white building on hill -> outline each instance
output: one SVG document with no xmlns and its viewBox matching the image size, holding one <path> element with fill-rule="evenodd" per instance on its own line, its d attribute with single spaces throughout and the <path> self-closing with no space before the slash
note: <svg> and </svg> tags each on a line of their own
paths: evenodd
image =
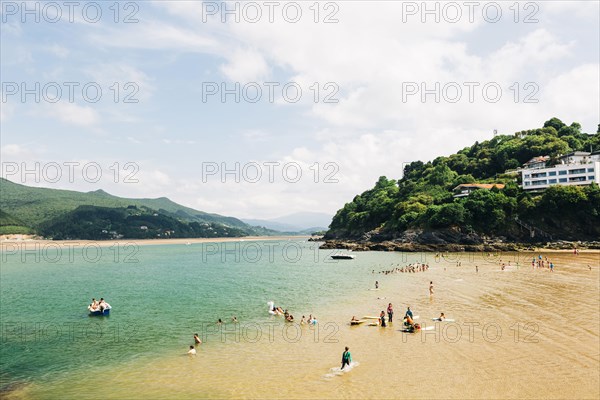
<svg viewBox="0 0 600 400">
<path fill-rule="evenodd" d="M 600 150 L 593 153 L 583 152 L 574 152 L 563 156 L 559 158 L 559 164 L 551 167 L 545 167 L 545 162 L 542 163 L 543 157 L 537 157 L 524 164 L 524 168 L 520 170 L 522 178 L 522 188 L 525 190 L 542 190 L 554 185 L 589 185 L 593 182 L 600 185 Z"/>
</svg>

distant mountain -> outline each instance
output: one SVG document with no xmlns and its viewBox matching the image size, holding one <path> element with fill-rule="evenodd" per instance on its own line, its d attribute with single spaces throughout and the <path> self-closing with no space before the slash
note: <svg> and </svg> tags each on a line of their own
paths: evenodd
<svg viewBox="0 0 600 400">
<path fill-rule="evenodd" d="M 280 217 L 266 220 L 260 219 L 241 219 L 246 223 L 253 226 L 260 226 L 282 232 L 313 233 L 311 232 L 327 230 L 332 218 L 332 216 L 328 214 L 315 212 L 299 212 Z"/>
<path fill-rule="evenodd" d="M 236 218 L 202 212 L 176 203 L 165 197 L 154 199 L 133 199 L 114 196 L 102 190 L 87 192 L 30 187 L 18 184 L 0 177 L 0 233 L 19 233 L 28 229 L 39 233 L 41 228 L 51 226 L 53 222 L 60 222 L 61 218 L 83 206 L 88 206 L 119 209 L 126 209 L 133 206 L 142 209 L 149 213 L 158 214 L 188 224 L 195 222 L 202 224 L 213 224 L 213 229 L 218 231 L 223 228 L 237 228 L 229 232 L 235 232 L 235 236 L 248 235 L 267 235 L 276 233 L 266 229 L 254 228 Z M 85 212 L 77 212 L 78 217 L 86 216 Z M 197 238 L 200 229 L 194 230 Z M 68 226 L 60 224 L 56 226 Z"/>
</svg>

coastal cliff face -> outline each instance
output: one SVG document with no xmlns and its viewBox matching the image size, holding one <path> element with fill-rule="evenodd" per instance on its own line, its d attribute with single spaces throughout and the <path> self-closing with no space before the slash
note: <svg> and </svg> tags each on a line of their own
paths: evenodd
<svg viewBox="0 0 600 400">
<path fill-rule="evenodd" d="M 421 252 L 444 251 L 457 252 L 461 251 L 480 252 L 505 251 L 516 251 L 532 249 L 536 247 L 541 247 L 558 250 L 567 250 L 575 248 L 588 249 L 600 249 L 600 241 L 557 241 L 551 242 L 518 240 L 518 238 L 496 237 L 481 236 L 476 233 L 463 233 L 458 228 L 431 230 L 407 230 L 396 236 L 376 231 L 369 232 L 359 238 L 337 238 L 327 234 L 321 239 L 325 242 L 319 248 L 324 249 L 343 249 L 355 251 L 388 251 Z"/>
</svg>

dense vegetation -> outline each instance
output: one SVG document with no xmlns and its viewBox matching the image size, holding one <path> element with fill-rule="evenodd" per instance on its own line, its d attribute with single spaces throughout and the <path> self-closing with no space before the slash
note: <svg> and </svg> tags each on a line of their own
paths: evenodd
<svg viewBox="0 0 600 400">
<path fill-rule="evenodd" d="M 535 156 L 550 155 L 549 165 L 555 163 L 560 155 L 579 150 L 600 149 L 600 130 L 595 134 L 582 133 L 580 124 L 574 123 L 567 125 L 555 117 L 544 123 L 542 128 L 518 132 L 513 135 L 499 135 L 490 140 L 475 144 L 447 157 L 439 157 L 430 162 L 415 161 L 405 167 L 402 180 L 396 180 L 380 177 L 374 188 L 357 196 L 335 214 L 326 238 L 361 238 L 366 232 L 384 233 L 391 237 L 410 229 L 436 230 L 452 228 L 468 233 L 493 236 L 505 236 L 514 240 L 524 239 L 525 235 L 515 221 L 515 217 L 550 234 L 555 238 L 574 239 L 600 239 L 600 190 L 596 184 L 587 187 L 563 186 L 554 186 L 541 193 L 524 192 L 519 186 L 517 180 L 519 176 L 505 171 L 517 168 Z M 462 183 L 476 183 L 505 183 L 505 189 L 477 190 L 467 197 L 454 199 L 452 189 Z"/>
<path fill-rule="evenodd" d="M 200 223 L 195 221 L 187 223 L 145 207 L 130 206 L 126 208 L 114 208 L 90 206 L 80 206 L 74 210 L 59 216 L 41 225 L 39 231 L 45 237 L 58 240 L 77 239 L 92 240 L 115 239 L 188 238 L 203 237 L 235 237 L 246 236 L 247 232 L 242 229 L 234 227 L 227 227 L 221 224 L 204 222 Z"/>
<path fill-rule="evenodd" d="M 165 230 L 174 230 L 175 234 L 167 237 L 204 237 L 227 236 L 272 235 L 276 232 L 263 228 L 250 226 L 235 218 L 206 213 L 182 206 L 166 198 L 150 199 L 128 199 L 111 195 L 101 190 L 86 193 L 73 191 L 30 187 L 22 185 L 0 178 L 0 234 L 17 233 L 35 233 L 56 238 L 92 239 L 105 239 L 116 235 L 103 233 L 103 230 L 116 232 L 126 238 L 164 237 Z M 141 225 L 148 225 L 148 231 L 141 232 Z M 147 215 L 154 217 L 146 220 Z"/>
</svg>

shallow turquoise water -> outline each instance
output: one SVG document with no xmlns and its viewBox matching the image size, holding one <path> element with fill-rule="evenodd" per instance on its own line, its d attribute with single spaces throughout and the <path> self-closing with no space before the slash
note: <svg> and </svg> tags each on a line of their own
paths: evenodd
<svg viewBox="0 0 600 400">
<path fill-rule="evenodd" d="M 179 245 L 156 245 L 125 248 L 103 247 L 97 257 L 98 248 L 90 248 L 85 252 L 80 248 L 59 253 L 54 248 L 42 249 L 36 254 L 10 251 L 3 253 L 0 274 L 1 330 L 0 368 L 3 389 L 29 382 L 43 384 L 61 374 L 94 366 L 100 369 L 138 358 L 178 352 L 190 343 L 193 332 L 203 332 L 220 318 L 227 322 L 234 314 L 242 322 L 265 320 L 268 300 L 291 310 L 320 310 L 333 302 L 341 302 L 358 287 L 371 288 L 375 279 L 370 270 L 419 260 L 420 254 L 408 255 L 374 252 L 362 253 L 353 261 L 330 261 L 331 250 L 318 250 L 316 244 L 302 241 L 279 241 L 259 242 L 244 241 L 235 243 Z M 113 307 L 110 317 L 88 317 L 86 308 L 92 297 L 104 297 Z"/>
</svg>

